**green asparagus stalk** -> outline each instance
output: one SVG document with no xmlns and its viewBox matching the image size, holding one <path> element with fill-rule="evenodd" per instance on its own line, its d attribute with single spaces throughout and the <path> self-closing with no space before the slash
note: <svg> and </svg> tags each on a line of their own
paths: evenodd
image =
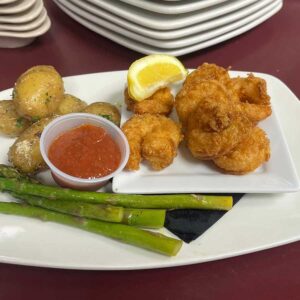
<svg viewBox="0 0 300 300">
<path fill-rule="evenodd" d="M 109 237 L 130 244 L 153 251 L 169 256 L 176 256 L 182 245 L 182 241 L 168 237 L 162 234 L 151 232 L 134 227 L 122 224 L 105 222 L 97 220 L 76 217 L 56 212 L 33 206 L 15 203 L 0 202 L 0 213 L 36 218 L 37 218 L 43 221 L 49 221 L 72 226 L 80 229 Z"/>
<path fill-rule="evenodd" d="M 122 207 L 100 204 L 92 204 L 83 202 L 64 200 L 51 200 L 44 198 L 25 194 L 21 194 L 9 193 L 16 198 L 27 202 L 28 204 L 44 208 L 63 213 L 70 214 L 75 216 L 91 218 L 111 222 L 116 222 L 126 224 L 133 226 L 138 226 L 150 228 L 162 228 L 164 225 L 166 212 L 165 210 L 143 209 L 126 209 Z"/>
<path fill-rule="evenodd" d="M 122 223 L 127 224 L 133 226 L 137 226 L 151 228 L 161 228 L 164 226 L 166 214 L 166 210 L 162 209 L 147 209 L 129 208 L 125 208 Z"/>
<path fill-rule="evenodd" d="M 198 209 L 210 209 L 229 210 L 233 204 L 232 196 L 218 196 L 204 195 L 188 194 L 166 195 L 138 195 L 124 194 L 104 193 L 81 191 L 74 190 L 31 183 L 25 181 L 14 179 L 4 178 L 0 178 L 0 191 L 10 191 L 19 194 L 28 194 L 47 198 L 49 199 L 78 201 L 90 203 L 107 204 L 124 207 L 133 208 L 152 208 L 175 209 L 191 208 Z"/>
<path fill-rule="evenodd" d="M 120 207 L 102 204 L 93 204 L 82 202 L 78 202 L 62 200 L 59 201 L 55 200 L 50 200 L 45 198 L 29 195 L 21 195 L 12 193 L 12 196 L 25 201 L 31 205 L 40 207 L 59 212 L 81 217 L 85 217 L 94 219 L 98 219 L 103 221 L 120 223 L 124 218 L 124 208 Z"/>
</svg>

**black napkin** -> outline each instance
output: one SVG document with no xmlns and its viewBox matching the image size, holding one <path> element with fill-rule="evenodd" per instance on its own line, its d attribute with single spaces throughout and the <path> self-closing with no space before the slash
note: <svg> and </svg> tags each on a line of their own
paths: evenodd
<svg viewBox="0 0 300 300">
<path fill-rule="evenodd" d="M 205 232 L 209 228 L 217 222 L 227 211 L 209 210 L 187 209 L 179 209 L 177 210 L 172 210 L 167 212 L 166 216 L 165 227 L 174 234 L 184 241 L 184 242 L 189 243 L 197 238 Z M 233 203 L 235 204 L 241 199 L 244 194 L 233 194 Z"/>
</svg>

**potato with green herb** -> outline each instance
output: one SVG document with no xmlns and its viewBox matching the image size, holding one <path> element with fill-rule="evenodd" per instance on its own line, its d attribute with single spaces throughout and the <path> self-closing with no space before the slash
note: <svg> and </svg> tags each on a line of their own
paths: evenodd
<svg viewBox="0 0 300 300">
<path fill-rule="evenodd" d="M 82 112 L 94 114 L 105 118 L 111 121 L 117 125 L 118 127 L 120 124 L 120 120 L 121 118 L 120 113 L 117 107 L 109 103 L 105 102 L 94 102 L 86 107 Z"/>
<path fill-rule="evenodd" d="M 3 134 L 11 137 L 15 137 L 20 135 L 25 129 L 31 125 L 31 122 L 23 117 L 22 117 L 18 115 L 14 105 L 13 101 L 9 100 L 4 100 L 0 101 L 0 134 Z"/>
<path fill-rule="evenodd" d="M 63 115 L 66 114 L 80 112 L 88 105 L 85 102 L 74 96 L 69 94 L 65 94 L 61 102 L 58 107 L 57 112 L 57 114 Z"/>
<path fill-rule="evenodd" d="M 24 73 L 17 79 L 13 92 L 13 100 L 19 115 L 31 120 L 36 121 L 44 117 L 51 116 L 57 109 L 63 98 L 64 92 L 63 82 L 61 77 L 54 67 L 50 66 L 44 66 L 36 66 L 31 68 Z"/>
<path fill-rule="evenodd" d="M 16 168 L 20 171 L 26 174 L 32 174 L 47 167 L 42 157 L 40 150 L 40 137 L 46 125 L 52 121 L 56 116 L 51 117 L 43 118 L 30 126 L 18 137 L 14 144 L 10 147 L 8 155 L 9 160 L 13 165 Z"/>
</svg>

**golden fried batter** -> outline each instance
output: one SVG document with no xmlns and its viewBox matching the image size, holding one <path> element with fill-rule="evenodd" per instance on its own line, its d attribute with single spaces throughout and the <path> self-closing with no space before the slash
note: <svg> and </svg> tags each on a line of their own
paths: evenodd
<svg viewBox="0 0 300 300">
<path fill-rule="evenodd" d="M 147 99 L 140 101 L 136 101 L 130 98 L 127 88 L 124 93 L 125 98 L 125 102 L 128 110 L 136 114 L 143 114 L 147 113 L 152 114 L 159 114 L 168 116 L 171 112 L 173 108 L 174 104 L 174 98 L 169 88 L 168 87 L 160 89 Z"/>
<path fill-rule="evenodd" d="M 126 166 L 128 170 L 139 170 L 139 165 L 143 158 L 148 161 L 151 166 L 154 170 L 160 170 L 166 167 L 172 163 L 177 154 L 177 149 L 182 137 L 180 126 L 170 119 L 164 116 L 148 114 L 141 115 L 134 115 L 121 127 L 128 140 L 130 148 L 130 155 L 129 160 Z"/>
<path fill-rule="evenodd" d="M 226 83 L 230 78 L 227 70 L 215 64 L 204 63 L 188 75 L 184 83 L 184 87 L 186 87 L 192 85 L 196 85 L 200 82 L 204 80 L 215 80 L 221 83 Z"/>
<path fill-rule="evenodd" d="M 245 139 L 234 148 L 232 152 L 223 156 L 221 156 L 213 160 L 214 163 L 225 172 L 228 173 L 240 175 L 248 173 L 253 171 L 265 162 L 269 160 L 271 151 L 270 148 L 270 143 L 265 133 L 262 129 L 256 127 L 251 130 L 249 137 Z"/>
<path fill-rule="evenodd" d="M 194 112 L 190 113 L 188 120 L 185 136 L 188 147 L 194 157 L 203 160 L 211 159 L 230 152 L 233 148 L 247 136 L 249 131 L 253 125 L 241 112 L 238 107 L 229 102 L 225 102 L 220 99 L 206 99 L 199 104 Z"/>
<path fill-rule="evenodd" d="M 258 122 L 266 118 L 271 115 L 272 111 L 270 104 L 270 98 L 267 93 L 267 89 L 265 80 L 261 78 L 256 77 L 252 74 L 249 74 L 248 77 L 244 78 L 239 77 L 231 79 L 227 84 L 227 88 L 233 91 L 238 97 L 241 104 L 243 110 L 247 115 L 253 122 Z"/>
<path fill-rule="evenodd" d="M 179 119 L 183 125 L 183 127 L 186 127 L 187 120 L 189 119 L 191 113 L 197 109 L 198 105 L 205 100 L 211 99 L 212 101 L 215 99 L 225 102 L 230 102 L 229 96 L 228 92 L 224 86 L 215 80 L 204 80 L 199 82 L 195 85 L 190 85 L 182 88 L 180 92 L 176 95 L 175 106 Z"/>
</svg>

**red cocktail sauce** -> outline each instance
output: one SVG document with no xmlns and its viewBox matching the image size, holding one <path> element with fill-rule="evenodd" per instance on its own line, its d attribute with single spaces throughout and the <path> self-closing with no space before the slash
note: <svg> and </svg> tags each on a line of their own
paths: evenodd
<svg viewBox="0 0 300 300">
<path fill-rule="evenodd" d="M 48 154 L 49 159 L 57 168 L 65 173 L 75 177 L 90 179 L 102 177 L 111 173 L 117 169 L 121 160 L 121 153 L 117 144 L 107 132 L 103 128 L 87 124 L 85 124 L 68 131 L 64 133 L 54 140 L 49 149 Z"/>
</svg>

